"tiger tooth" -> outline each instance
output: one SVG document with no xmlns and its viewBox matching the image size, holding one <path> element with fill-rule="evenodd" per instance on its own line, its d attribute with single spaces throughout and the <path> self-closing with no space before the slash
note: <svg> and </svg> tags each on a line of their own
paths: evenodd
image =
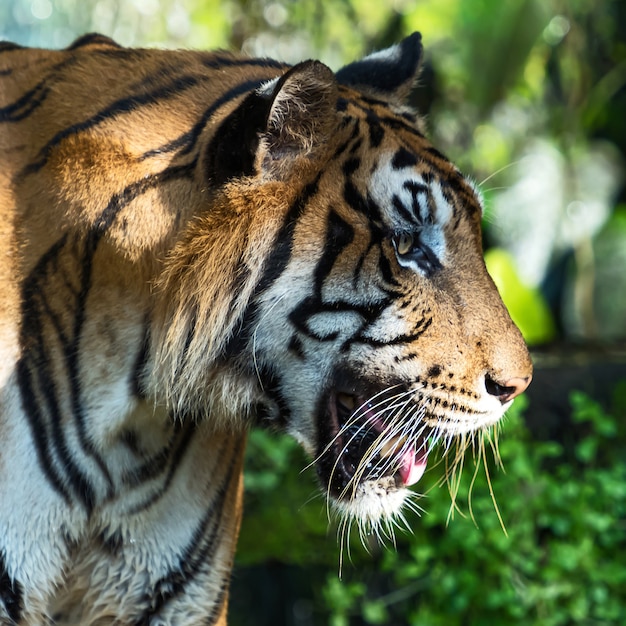
<svg viewBox="0 0 626 626">
<path fill-rule="evenodd" d="M 386 458 L 397 454 L 407 442 L 407 436 L 396 436 L 385 440 L 382 445 L 379 453 L 381 457 Z"/>
<path fill-rule="evenodd" d="M 352 412 L 355 407 L 355 397 L 348 394 L 342 393 L 337 393 L 337 399 L 338 403 L 342 405 L 342 407 Z"/>
</svg>

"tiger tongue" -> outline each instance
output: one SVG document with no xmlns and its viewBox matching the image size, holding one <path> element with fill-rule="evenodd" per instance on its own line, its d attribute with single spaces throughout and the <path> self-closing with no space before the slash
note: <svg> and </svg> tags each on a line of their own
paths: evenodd
<svg viewBox="0 0 626 626">
<path fill-rule="evenodd" d="M 410 486 L 418 482 L 425 472 L 427 464 L 427 451 L 420 449 L 417 453 L 413 450 L 406 451 L 400 458 L 399 474 L 401 479 L 405 486 Z"/>
</svg>

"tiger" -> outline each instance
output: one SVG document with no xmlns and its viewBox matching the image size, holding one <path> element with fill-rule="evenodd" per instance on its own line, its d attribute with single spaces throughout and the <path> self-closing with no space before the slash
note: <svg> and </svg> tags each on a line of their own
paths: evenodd
<svg viewBox="0 0 626 626">
<path fill-rule="evenodd" d="M 477 186 L 428 141 L 423 118 L 409 105 L 424 56 L 419 32 L 335 71 L 316 59 L 293 64 L 227 52 L 125 48 L 104 35 L 86 34 L 64 50 L 42 50 L 4 42 L 0 47 L 0 227 L 0 624 L 5 625 L 226 625 L 230 577 L 242 514 L 244 449 L 250 427 L 261 424 L 294 436 L 310 456 L 322 491 L 337 514 L 374 530 L 400 517 L 434 450 L 445 456 L 452 444 L 492 429 L 532 378 L 531 356 L 484 266 L 481 237 L 482 202 Z"/>
</svg>

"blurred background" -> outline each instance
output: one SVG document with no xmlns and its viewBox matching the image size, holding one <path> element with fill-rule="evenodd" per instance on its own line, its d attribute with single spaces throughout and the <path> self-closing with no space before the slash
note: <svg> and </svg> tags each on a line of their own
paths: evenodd
<svg viewBox="0 0 626 626">
<path fill-rule="evenodd" d="M 499 446 L 502 470 L 492 454 L 468 456 L 463 477 L 449 488 L 441 484 L 442 468 L 432 468 L 418 487 L 424 492 L 422 517 L 407 516 L 414 533 L 399 530 L 394 544 L 384 549 L 368 537 L 365 550 L 356 536 L 344 547 L 341 573 L 336 521 L 329 520 L 304 456 L 290 439 L 261 431 L 252 432 L 248 455 L 246 514 L 232 587 L 231 620 L 234 625 L 298 626 L 382 624 L 432 626 L 516 624 L 613 626 L 626 623 L 626 191 L 626 2 L 618 0 L 323 0 L 3 0 L 0 4 L 0 38 L 38 47 L 66 47 L 77 35 L 98 30 L 129 46 L 225 48 L 292 62 L 318 57 L 333 69 L 419 29 L 425 45 L 425 65 L 413 104 L 425 115 L 433 142 L 477 182 L 485 198 L 484 238 L 487 264 L 514 318 L 532 348 L 537 373 L 529 391 L 507 416 Z"/>
</svg>

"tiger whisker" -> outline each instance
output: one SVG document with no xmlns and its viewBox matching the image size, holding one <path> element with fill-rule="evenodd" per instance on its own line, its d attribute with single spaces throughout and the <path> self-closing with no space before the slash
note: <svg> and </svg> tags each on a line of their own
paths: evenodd
<svg viewBox="0 0 626 626">
<path fill-rule="evenodd" d="M 362 431 L 353 434 L 347 442 L 345 442 L 343 447 L 337 456 L 331 472 L 331 480 L 334 475 L 341 456 L 345 453 L 349 446 Z M 348 487 L 350 487 L 353 482 L 356 484 L 353 477 L 348 483 L 341 495 L 342 498 L 346 495 Z M 336 441 L 338 437 L 345 433 L 348 428 L 344 427 L 340 429 L 338 434 L 334 437 L 333 441 Z M 410 392 L 404 392 L 401 394 L 397 394 L 390 399 L 394 400 L 407 394 Z M 373 420 L 365 432 L 368 433 L 374 428 L 374 422 Z M 329 486 L 327 490 L 328 498 L 330 498 L 330 483 L 333 481 L 329 481 Z M 377 406 L 384 406 L 385 401 L 381 401 Z M 324 452 L 317 457 L 316 461 L 320 459 Z M 352 422 L 351 426 L 356 422 L 351 419 L 348 423 Z M 327 451 L 331 444 L 328 445 L 325 451 Z M 387 399 L 387 403 L 391 400 Z"/>
<path fill-rule="evenodd" d="M 371 405 L 371 402 L 378 397 L 399 386 L 399 384 L 382 390 L 360 405 L 351 415 L 348 420 L 339 430 L 325 447 L 304 469 L 305 470 L 314 465 L 331 449 L 333 445 L 348 429 L 359 421 L 365 413 L 365 410 L 362 414 L 358 412 L 364 409 L 371 411 L 376 409 L 383 404 L 386 400 L 375 405 Z"/>
<path fill-rule="evenodd" d="M 484 184 L 496 176 L 510 168 L 523 162 L 526 157 L 525 158 L 519 159 L 509 163 L 501 167 L 490 174 L 480 182 L 476 185 L 484 192 L 482 188 Z"/>
<path fill-rule="evenodd" d="M 502 529 L 506 537 L 508 537 L 508 533 L 500 512 L 495 496 L 489 472 L 486 456 L 484 444 L 481 448 L 486 477 L 491 498 L 496 513 Z"/>
</svg>

